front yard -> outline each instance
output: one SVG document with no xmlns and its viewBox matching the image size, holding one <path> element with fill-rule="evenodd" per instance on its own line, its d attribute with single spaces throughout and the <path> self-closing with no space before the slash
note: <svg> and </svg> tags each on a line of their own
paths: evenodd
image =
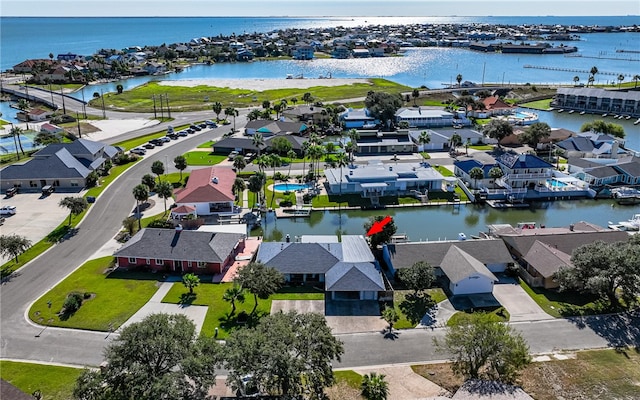
<svg viewBox="0 0 640 400">
<path fill-rule="evenodd" d="M 393 304 L 396 311 L 400 319 L 394 324 L 394 328 L 399 329 L 408 329 L 415 328 L 429 310 L 438 303 L 446 299 L 447 297 L 443 290 L 438 288 L 425 290 L 423 294 L 415 295 L 413 291 L 409 290 L 395 290 Z"/>
<path fill-rule="evenodd" d="M 42 399 L 53 400 L 66 400 L 72 398 L 73 390 L 76 380 L 82 372 L 82 369 L 76 368 L 9 361 L 0 360 L 0 378 L 12 384 L 22 391 L 28 394 L 32 394 L 37 390 L 43 395 Z"/>
<path fill-rule="evenodd" d="M 520 285 L 535 302 L 547 313 L 552 316 L 557 318 L 573 316 L 601 314 L 610 311 L 606 309 L 606 304 L 598 300 L 595 296 L 573 292 L 559 292 L 542 288 L 533 288 L 521 279 L 519 279 Z"/>
</svg>

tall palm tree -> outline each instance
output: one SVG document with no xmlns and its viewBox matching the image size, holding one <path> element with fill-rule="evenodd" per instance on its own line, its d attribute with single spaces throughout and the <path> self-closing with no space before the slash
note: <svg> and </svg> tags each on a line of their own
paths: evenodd
<svg viewBox="0 0 640 400">
<path fill-rule="evenodd" d="M 20 160 L 20 154 L 18 150 L 19 148 L 22 153 L 24 156 L 24 151 L 21 144 L 20 136 L 23 132 L 22 128 L 19 127 L 12 124 L 12 127 L 10 133 L 13 136 L 14 140 L 14 147 L 15 145 L 17 159 Z"/>
<path fill-rule="evenodd" d="M 431 139 L 430 135 L 428 132 L 424 131 L 422 131 L 419 135 L 417 140 L 419 144 L 423 146 L 423 152 L 427 151 L 426 150 L 424 147 L 424 145 L 429 144 Z"/>
<path fill-rule="evenodd" d="M 363 397 L 367 400 L 387 400 L 389 393 L 389 389 L 388 384 L 385 379 L 385 374 L 377 374 L 376 372 L 372 372 L 369 374 L 364 374 L 361 385 L 361 393 Z"/>
<path fill-rule="evenodd" d="M 497 186 L 496 181 L 501 178 L 504 174 L 503 170 L 500 167 L 496 166 L 490 169 L 488 173 L 490 178 L 494 181 L 494 186 Z"/>
<path fill-rule="evenodd" d="M 264 138 L 262 134 L 257 132 L 253 135 L 252 139 L 252 143 L 258 150 L 258 156 L 260 156 L 261 152 L 262 149 L 265 144 L 265 142 Z"/>
<path fill-rule="evenodd" d="M 216 115 L 216 121 L 219 121 L 219 114 L 222 112 L 223 106 L 220 102 L 214 102 L 212 106 L 212 109 L 213 111 Z"/>
<path fill-rule="evenodd" d="M 639 74 L 635 74 L 637 75 L 634 75 L 632 79 L 634 82 L 634 88 L 637 88 L 638 81 L 640 80 L 640 76 Z"/>
<path fill-rule="evenodd" d="M 478 190 L 477 184 L 477 180 L 479 179 L 483 179 L 484 177 L 484 173 L 483 169 L 478 167 L 474 167 L 469 171 L 469 175 L 471 179 L 474 179 L 474 188 Z"/>
<path fill-rule="evenodd" d="M 182 171 L 186 169 L 187 168 L 187 164 L 186 159 L 183 155 L 179 155 L 174 158 L 174 167 L 180 171 L 180 182 L 182 182 Z"/>
<path fill-rule="evenodd" d="M 228 116 L 232 116 L 233 118 L 233 130 L 235 133 L 236 129 L 236 123 L 235 125 L 236 118 L 239 114 L 238 110 L 237 110 L 233 107 L 227 107 L 225 110 L 225 115 Z"/>
<path fill-rule="evenodd" d="M 621 87 L 621 83 L 623 82 L 625 78 L 624 74 L 619 74 L 617 78 L 618 82 L 619 81 L 618 85 L 619 89 Z"/>
<path fill-rule="evenodd" d="M 306 158 L 308 155 L 309 149 L 311 145 L 311 143 L 308 139 L 307 141 L 303 142 L 302 146 L 303 166 L 303 172 L 302 177 L 303 175 L 303 181 L 306 181 L 305 166 L 306 168 Z"/>
<path fill-rule="evenodd" d="M 597 67 L 595 66 L 593 66 L 590 70 L 590 75 L 591 75 L 589 80 L 593 87 L 593 83 L 595 80 L 595 76 L 599 71 Z M 591 79 L 592 78 L 594 79 Z"/>
<path fill-rule="evenodd" d="M 286 155 L 289 160 L 289 169 L 287 177 L 290 178 L 291 174 L 291 169 L 293 162 L 293 161 L 296 157 L 296 154 L 294 150 L 289 150 Z M 288 183 L 288 180 L 287 181 Z"/>
<path fill-rule="evenodd" d="M 161 181 L 156 185 L 155 190 L 156 194 L 164 200 L 164 215 L 167 211 L 167 199 L 173 197 L 173 185 L 166 180 L 165 181 Z"/>
<path fill-rule="evenodd" d="M 267 165 L 268 167 L 269 163 L 269 157 L 266 155 L 261 155 L 257 157 L 256 156 L 255 162 L 259 169 L 259 172 L 264 172 Z"/>
<path fill-rule="evenodd" d="M 269 165 L 273 168 L 273 178 L 275 183 L 276 170 L 276 166 L 277 167 L 281 166 L 282 162 L 282 160 L 280 156 L 274 153 L 268 156 Z M 272 197 L 271 201 L 270 206 L 272 206 L 275 196 L 275 189 L 272 193 Z"/>
<path fill-rule="evenodd" d="M 240 172 L 241 171 L 246 167 L 246 163 L 243 155 L 238 155 L 234 158 L 233 163 L 233 168 Z"/>
<path fill-rule="evenodd" d="M 240 193 L 246 189 L 246 185 L 244 180 L 242 178 L 236 177 L 232 186 L 232 190 L 238 197 L 239 198 Z"/>
<path fill-rule="evenodd" d="M 249 121 L 253 121 L 259 119 L 261 115 L 261 113 L 259 109 L 252 109 L 247 115 L 247 117 Z"/>
<path fill-rule="evenodd" d="M 133 195 L 137 202 L 137 210 L 138 228 L 141 229 L 141 217 L 140 206 L 142 202 L 148 200 L 149 196 L 149 188 L 143 184 L 139 184 L 133 188 Z"/>
<path fill-rule="evenodd" d="M 459 87 L 461 86 L 461 82 L 463 78 L 464 77 L 460 74 L 459 74 L 456 76 L 456 80 L 458 84 L 458 88 Z"/>
<path fill-rule="evenodd" d="M 245 290 L 240 286 L 235 284 L 226 290 L 223 295 L 223 300 L 231 303 L 232 309 L 230 315 L 234 315 L 236 308 L 236 301 L 244 304 L 245 298 Z"/>
<path fill-rule="evenodd" d="M 454 151 L 455 152 L 457 147 L 461 144 L 462 144 L 462 139 L 460 135 L 456 133 L 455 133 L 451 136 L 450 141 L 450 143 L 452 148 Z"/>
</svg>

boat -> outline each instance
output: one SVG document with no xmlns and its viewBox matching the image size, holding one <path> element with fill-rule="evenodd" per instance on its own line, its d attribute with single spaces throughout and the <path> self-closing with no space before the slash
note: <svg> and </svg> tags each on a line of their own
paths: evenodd
<svg viewBox="0 0 640 400">
<path fill-rule="evenodd" d="M 609 116 L 607 115 L 609 114 L 606 113 L 602 114 L 602 116 L 603 118 Z"/>
<path fill-rule="evenodd" d="M 560 113 L 564 112 L 564 109 L 560 109 L 559 108 L 558 113 Z"/>
<path fill-rule="evenodd" d="M 584 115 L 585 113 L 585 111 L 582 111 L 581 110 L 580 115 Z"/>
<path fill-rule="evenodd" d="M 570 110 L 568 113 L 570 114 L 574 113 L 574 110 Z"/>
<path fill-rule="evenodd" d="M 639 118 L 632 124 L 637 125 L 640 123 L 640 118 Z"/>
<path fill-rule="evenodd" d="M 640 190 L 630 187 L 622 187 L 620 188 L 616 188 L 611 190 L 613 196 L 616 200 L 618 204 L 623 205 L 633 205 L 640 204 Z"/>
<path fill-rule="evenodd" d="M 628 120 L 632 117 L 629 115 L 628 115 L 624 117 L 626 118 L 624 119 Z"/>
<path fill-rule="evenodd" d="M 632 232 L 640 230 L 640 214 L 634 214 L 631 219 L 625 221 L 621 221 L 616 224 L 609 224 L 609 227 L 612 229 Z"/>
</svg>

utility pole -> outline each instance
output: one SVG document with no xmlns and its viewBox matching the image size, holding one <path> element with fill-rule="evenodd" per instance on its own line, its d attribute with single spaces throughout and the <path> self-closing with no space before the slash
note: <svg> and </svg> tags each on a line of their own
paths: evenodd
<svg viewBox="0 0 640 400">
<path fill-rule="evenodd" d="M 153 94 L 152 97 L 153 101 L 153 105 L 154 119 L 157 119 L 157 115 L 156 102 L 155 94 Z"/>
<path fill-rule="evenodd" d="M 63 109 L 63 114 L 66 114 L 66 109 L 64 96 L 61 84 L 60 86 L 60 94 L 62 99 Z"/>
<path fill-rule="evenodd" d="M 79 119 L 79 114 L 77 110 L 76 113 L 76 118 L 78 133 L 79 138 L 81 138 L 81 129 Z"/>
<path fill-rule="evenodd" d="M 106 119 L 106 115 L 105 106 L 104 98 L 103 89 L 101 89 L 101 96 L 102 106 L 103 114 L 103 118 Z"/>
<path fill-rule="evenodd" d="M 83 110 L 84 118 L 87 119 L 86 108 L 86 103 L 84 95 L 84 85 L 81 90 L 82 96 L 83 106 Z"/>
<path fill-rule="evenodd" d="M 484 86 L 485 72 L 486 66 L 486 62 L 484 62 L 483 65 L 482 79 L 482 83 L 481 86 Z"/>
<path fill-rule="evenodd" d="M 171 113 L 170 109 L 169 104 L 168 94 L 165 94 L 166 105 L 167 107 L 168 118 L 171 118 Z"/>
</svg>

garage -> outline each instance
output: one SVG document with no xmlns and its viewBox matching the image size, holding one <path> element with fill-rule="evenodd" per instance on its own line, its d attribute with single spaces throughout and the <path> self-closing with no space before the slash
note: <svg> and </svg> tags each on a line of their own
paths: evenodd
<svg viewBox="0 0 640 400">
<path fill-rule="evenodd" d="M 339 292 L 333 291 L 335 292 L 331 292 L 331 298 L 334 300 L 340 300 L 344 301 L 355 300 L 360 300 L 360 292 L 358 291 L 343 291 Z"/>
</svg>

